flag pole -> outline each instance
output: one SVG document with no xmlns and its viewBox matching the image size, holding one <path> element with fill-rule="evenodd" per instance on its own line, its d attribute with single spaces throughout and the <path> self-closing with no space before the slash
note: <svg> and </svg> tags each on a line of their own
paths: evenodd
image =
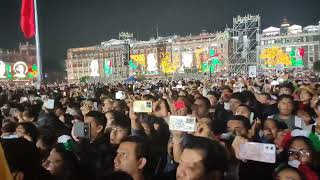
<svg viewBox="0 0 320 180">
<path fill-rule="evenodd" d="M 35 32 L 36 48 L 36 56 L 38 69 L 37 80 L 38 86 L 40 87 L 42 80 L 42 65 L 41 56 L 40 41 L 39 34 L 38 17 L 37 4 L 37 0 L 34 0 L 34 4 L 35 26 Z"/>
</svg>

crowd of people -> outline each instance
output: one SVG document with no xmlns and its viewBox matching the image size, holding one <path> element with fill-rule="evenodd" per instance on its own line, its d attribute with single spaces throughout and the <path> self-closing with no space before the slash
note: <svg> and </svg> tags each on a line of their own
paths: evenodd
<svg viewBox="0 0 320 180">
<path fill-rule="evenodd" d="M 0 179 L 13 180 L 82 180 L 91 179 L 104 180 L 109 179 L 130 180 L 166 179 L 191 180 L 264 180 L 318 180 L 320 173 L 320 94 L 320 78 L 311 72 L 296 74 L 287 72 L 282 74 L 262 75 L 253 79 L 246 76 L 230 77 L 216 77 L 212 79 L 194 80 L 190 79 L 170 80 L 155 80 L 127 83 L 121 82 L 84 84 L 59 84 L 43 85 L 39 88 L 29 87 L 11 87 L 4 84 L 0 90 L 1 121 L 0 158 Z M 196 121 L 193 132 L 186 132 L 170 129 L 170 116 L 194 117 Z M 143 101 L 152 102 L 152 112 L 134 112 L 134 101 Z M 251 143 L 253 151 L 244 148 Z M 242 158 L 247 153 L 250 158 Z M 264 159 L 274 159 L 268 162 Z M 262 147 L 258 151 L 253 149 Z"/>
</svg>

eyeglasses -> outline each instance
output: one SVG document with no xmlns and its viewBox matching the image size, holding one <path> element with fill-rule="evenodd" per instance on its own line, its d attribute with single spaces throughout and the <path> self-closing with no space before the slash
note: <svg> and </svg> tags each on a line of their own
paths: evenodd
<svg viewBox="0 0 320 180">
<path fill-rule="evenodd" d="M 288 154 L 289 156 L 304 157 L 308 157 L 312 154 L 307 150 L 300 150 L 296 151 L 292 150 L 288 150 Z"/>
</svg>

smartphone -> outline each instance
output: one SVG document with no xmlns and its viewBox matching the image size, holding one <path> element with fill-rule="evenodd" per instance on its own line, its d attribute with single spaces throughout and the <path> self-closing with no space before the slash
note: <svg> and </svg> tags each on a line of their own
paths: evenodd
<svg viewBox="0 0 320 180">
<path fill-rule="evenodd" d="M 76 137 L 90 139 L 90 132 L 91 134 L 90 130 L 91 132 L 90 124 L 88 123 L 81 122 L 78 122 L 74 123 L 74 134 Z"/>
<path fill-rule="evenodd" d="M 150 101 L 134 101 L 133 104 L 133 111 L 139 113 L 151 113 L 152 111 L 152 102 Z"/>
<path fill-rule="evenodd" d="M 118 91 L 117 93 L 116 91 L 115 98 L 118 100 L 124 100 L 125 98 L 125 93 L 122 91 Z"/>
<path fill-rule="evenodd" d="M 273 144 L 268 144 L 251 142 L 247 142 L 245 143 L 240 145 L 239 157 L 242 159 L 244 159 L 262 162 L 269 163 L 275 163 L 276 161 L 276 146 Z"/>
<path fill-rule="evenodd" d="M 169 129 L 171 130 L 187 132 L 195 132 L 196 124 L 196 118 L 191 116 L 170 116 L 169 119 Z"/>
</svg>

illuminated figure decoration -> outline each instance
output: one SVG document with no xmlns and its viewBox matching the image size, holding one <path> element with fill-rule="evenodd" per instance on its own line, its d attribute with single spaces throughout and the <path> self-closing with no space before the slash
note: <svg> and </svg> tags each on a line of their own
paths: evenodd
<svg viewBox="0 0 320 180">
<path fill-rule="evenodd" d="M 185 72 L 183 71 L 187 68 L 192 68 L 193 59 L 193 55 L 192 52 L 183 52 L 182 55 L 182 60 L 181 58 L 182 64 L 182 66 L 180 68 L 180 72 Z"/>
<path fill-rule="evenodd" d="M 154 53 L 151 53 L 147 55 L 147 71 L 150 72 L 154 72 L 158 70 L 157 63 L 157 61 Z"/>
<path fill-rule="evenodd" d="M 0 78 L 6 78 L 5 74 L 6 72 L 6 64 L 2 61 L 0 61 Z"/>
<path fill-rule="evenodd" d="M 130 59 L 129 64 L 130 69 L 135 70 L 139 67 L 133 62 L 135 61 L 131 60 Z"/>
<path fill-rule="evenodd" d="M 19 61 L 15 63 L 13 67 L 14 73 L 15 71 L 14 77 L 19 78 L 25 78 L 28 71 L 28 68 L 25 62 Z"/>
<path fill-rule="evenodd" d="M 105 59 L 104 64 L 104 73 L 109 76 L 112 74 L 112 61 L 110 60 Z"/>
<path fill-rule="evenodd" d="M 92 60 L 90 66 L 91 71 L 90 76 L 97 77 L 95 76 L 100 76 L 98 72 L 99 68 L 98 60 Z"/>
<path fill-rule="evenodd" d="M 32 79 L 36 76 L 38 72 L 38 68 L 36 64 L 33 64 L 28 70 L 28 76 L 31 80 Z"/>
<path fill-rule="evenodd" d="M 268 67 L 274 67 L 277 65 L 282 64 L 287 67 L 292 65 L 292 63 L 290 60 L 290 59 L 289 55 L 284 52 L 280 48 L 276 47 L 272 47 L 263 50 L 260 56 L 261 59 L 264 59 L 264 65 Z"/>
<path fill-rule="evenodd" d="M 170 63 L 169 61 L 170 57 L 171 54 L 168 52 L 165 52 L 161 53 L 161 62 L 160 67 L 161 65 L 162 72 L 166 74 L 173 73 L 176 71 L 177 68 L 177 64 L 176 66 L 175 62 Z"/>
<path fill-rule="evenodd" d="M 10 64 L 6 64 L 5 68 L 6 68 L 7 73 L 7 77 L 8 79 L 12 79 L 13 78 L 12 73 L 12 69 Z"/>
<path fill-rule="evenodd" d="M 208 61 L 204 63 L 202 63 L 201 69 L 203 73 L 208 72 L 214 73 L 213 72 L 215 71 L 217 65 L 221 64 L 221 63 L 218 57 L 219 54 L 216 53 L 214 49 L 210 49 L 209 54 L 210 57 Z"/>
<path fill-rule="evenodd" d="M 304 48 L 296 48 L 298 49 L 292 48 L 290 52 L 289 51 L 289 55 L 291 58 L 291 62 L 293 67 L 304 67 L 304 64 L 302 59 L 304 56 L 305 52 Z"/>
<path fill-rule="evenodd" d="M 144 54 L 138 54 L 136 55 L 130 55 L 130 57 L 135 63 L 136 64 L 141 66 L 145 66 L 146 65 L 146 61 L 145 56 Z"/>
</svg>

